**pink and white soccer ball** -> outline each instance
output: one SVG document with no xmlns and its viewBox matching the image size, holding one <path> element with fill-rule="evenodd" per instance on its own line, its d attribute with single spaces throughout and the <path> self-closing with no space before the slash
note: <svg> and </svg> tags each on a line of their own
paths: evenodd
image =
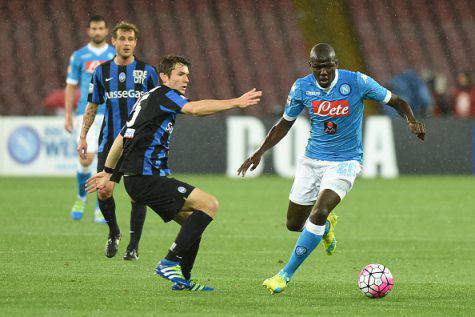
<svg viewBox="0 0 475 317">
<path fill-rule="evenodd" d="M 371 298 L 379 298 L 383 297 L 389 293 L 393 287 L 393 276 L 388 268 L 381 264 L 370 264 L 361 270 L 358 279 L 358 285 L 363 294 Z"/>
</svg>

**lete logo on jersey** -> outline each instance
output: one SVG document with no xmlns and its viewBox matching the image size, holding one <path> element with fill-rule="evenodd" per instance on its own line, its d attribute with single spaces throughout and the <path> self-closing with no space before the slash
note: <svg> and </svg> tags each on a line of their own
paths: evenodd
<svg viewBox="0 0 475 317">
<path fill-rule="evenodd" d="M 98 60 L 94 61 L 87 61 L 86 64 L 86 72 L 92 74 L 99 65 L 105 61 L 103 60 Z"/>
<path fill-rule="evenodd" d="M 326 117 L 324 116 L 336 117 L 349 116 L 349 104 L 348 100 L 338 100 L 336 101 L 312 101 L 312 107 L 314 114 L 319 116 Z"/>
</svg>

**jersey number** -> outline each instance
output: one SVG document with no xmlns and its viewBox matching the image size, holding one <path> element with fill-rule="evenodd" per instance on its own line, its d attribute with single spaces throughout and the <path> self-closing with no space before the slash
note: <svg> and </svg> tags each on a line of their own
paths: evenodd
<svg viewBox="0 0 475 317">
<path fill-rule="evenodd" d="M 146 100 L 149 96 L 151 94 L 147 93 L 139 98 L 135 104 L 132 109 L 132 112 L 133 114 L 130 120 L 126 122 L 127 127 L 129 127 L 133 126 L 142 108 L 141 105 L 142 101 Z"/>
</svg>

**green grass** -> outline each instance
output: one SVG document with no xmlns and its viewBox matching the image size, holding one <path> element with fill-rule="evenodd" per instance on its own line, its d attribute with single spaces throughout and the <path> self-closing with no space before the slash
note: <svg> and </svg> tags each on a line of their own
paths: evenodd
<svg viewBox="0 0 475 317">
<path fill-rule="evenodd" d="M 291 180 L 269 177 L 246 180 L 232 180 L 219 176 L 181 176 L 185 180 L 217 196 L 221 205 L 218 217 L 205 234 L 193 275 L 207 281 L 218 290 L 210 293 L 171 292 L 169 283 L 153 275 L 155 266 L 171 244 L 178 230 L 177 224 L 163 224 L 158 216 L 149 211 L 143 234 L 139 261 L 130 263 L 121 259 L 128 237 L 123 240 L 118 256 L 108 260 L 103 254 L 107 228 L 93 223 L 93 199 L 89 201 L 87 214 L 81 222 L 72 222 L 69 217 L 69 210 L 74 198 L 75 180 L 58 178 L 0 178 L 0 273 L 0 310 L 2 316 L 36 316 L 40 315 L 71 316 L 131 316 L 225 315 L 246 316 L 273 315 L 334 315 L 365 316 L 388 315 L 411 316 L 417 315 L 436 316 L 474 315 L 475 207 L 475 177 L 406 177 L 391 181 L 358 179 L 353 190 L 336 210 L 340 217 L 336 232 L 339 242 L 337 253 L 331 257 L 326 256 L 320 245 L 298 272 L 287 290 L 281 294 L 272 296 L 260 285 L 264 279 L 276 273 L 288 257 L 299 234 L 287 231 L 285 226 L 286 210 Z M 380 300 L 368 300 L 359 291 L 356 284 L 359 269 L 371 262 L 381 262 L 391 269 L 395 279 L 394 292 Z M 119 220 L 123 233 L 128 232 L 130 206 L 122 184 L 115 193 Z"/>
</svg>

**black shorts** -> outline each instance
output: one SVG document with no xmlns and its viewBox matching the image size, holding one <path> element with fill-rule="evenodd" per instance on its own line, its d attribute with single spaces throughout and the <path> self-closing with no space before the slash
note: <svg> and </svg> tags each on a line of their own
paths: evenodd
<svg viewBox="0 0 475 317">
<path fill-rule="evenodd" d="M 138 176 L 124 176 L 124 184 L 127 192 L 133 201 L 146 205 L 152 209 L 162 218 L 164 222 L 168 222 L 175 218 L 176 214 L 182 209 L 186 199 L 195 187 L 181 181 L 171 178 L 159 176 L 136 175 Z"/>
</svg>

